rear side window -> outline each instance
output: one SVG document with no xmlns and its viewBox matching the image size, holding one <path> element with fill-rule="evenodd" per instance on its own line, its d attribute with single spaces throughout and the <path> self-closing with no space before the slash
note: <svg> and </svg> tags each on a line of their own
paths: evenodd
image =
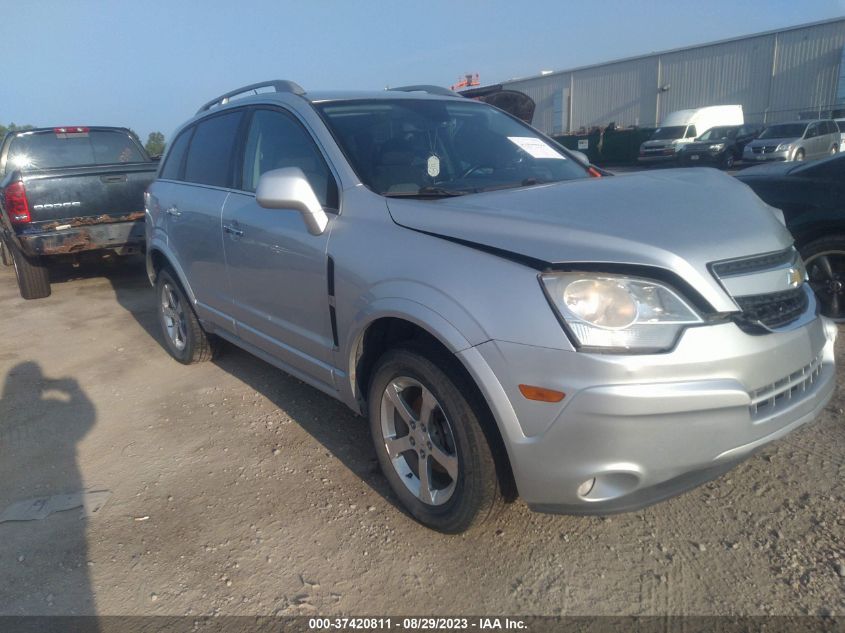
<svg viewBox="0 0 845 633">
<path fill-rule="evenodd" d="M 32 170 L 94 165 L 147 162 L 147 158 L 142 153 L 138 146 L 128 133 L 120 131 L 98 130 L 91 130 L 83 132 L 65 133 L 50 131 L 24 133 L 13 138 L 10 144 L 7 161 L 7 172 L 11 169 L 27 169 Z"/>
<path fill-rule="evenodd" d="M 233 159 L 233 150 L 236 143 L 237 132 L 244 112 L 239 110 L 206 119 L 197 124 L 188 151 L 185 167 L 184 181 L 222 187 L 230 187 L 232 183 Z"/>
<path fill-rule="evenodd" d="M 181 178 L 181 170 L 192 133 L 194 128 L 191 128 L 182 132 L 173 143 L 167 155 L 166 161 L 161 172 L 161 178 L 177 180 Z"/>
<path fill-rule="evenodd" d="M 259 109 L 254 112 L 247 138 L 243 166 L 243 190 L 255 192 L 260 175 L 271 170 L 288 167 L 298 167 L 302 170 L 322 205 L 329 208 L 337 208 L 337 188 L 333 177 L 325 161 L 308 132 L 295 120 L 289 115 L 280 111 Z"/>
</svg>

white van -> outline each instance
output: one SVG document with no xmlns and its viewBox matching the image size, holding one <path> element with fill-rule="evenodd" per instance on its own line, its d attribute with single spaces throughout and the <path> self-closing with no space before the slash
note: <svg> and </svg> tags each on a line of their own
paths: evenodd
<svg viewBox="0 0 845 633">
<path fill-rule="evenodd" d="M 676 157 L 679 145 L 690 142 L 713 127 L 739 125 L 744 124 L 742 105 L 722 105 L 675 111 L 667 115 L 652 135 L 650 139 L 641 145 L 638 159 L 639 163 L 649 163 L 673 161 Z"/>
</svg>

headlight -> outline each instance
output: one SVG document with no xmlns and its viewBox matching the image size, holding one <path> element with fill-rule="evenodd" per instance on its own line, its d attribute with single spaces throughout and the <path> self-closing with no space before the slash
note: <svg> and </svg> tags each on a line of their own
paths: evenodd
<svg viewBox="0 0 845 633">
<path fill-rule="evenodd" d="M 701 323 L 702 319 L 688 303 L 668 286 L 650 280 L 632 277 L 593 273 L 543 273 L 540 278 L 550 302 L 580 346 L 613 349 L 620 351 L 663 351 L 672 347 L 680 333 L 687 325 Z"/>
<path fill-rule="evenodd" d="M 786 143 L 785 144 L 781 144 L 777 146 L 776 150 L 777 152 L 784 151 L 790 151 L 794 145 Z"/>
<path fill-rule="evenodd" d="M 720 152 L 721 151 L 725 148 L 725 144 L 724 143 L 720 143 L 718 144 L 714 144 L 709 147 L 710 151 L 716 152 Z"/>
</svg>

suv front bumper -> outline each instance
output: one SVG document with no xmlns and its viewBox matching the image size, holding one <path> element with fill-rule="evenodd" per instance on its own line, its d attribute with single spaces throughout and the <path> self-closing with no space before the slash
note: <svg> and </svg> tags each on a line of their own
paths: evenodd
<svg viewBox="0 0 845 633">
<path fill-rule="evenodd" d="M 675 495 L 723 473 L 761 447 L 817 417 L 835 391 L 834 339 L 836 330 L 832 322 L 819 317 L 795 330 L 754 336 L 747 334 L 731 323 L 687 329 L 673 352 L 656 355 L 589 354 L 491 340 L 460 354 L 482 388 L 502 430 L 520 496 L 535 510 L 558 513 L 601 514 L 634 510 Z M 567 397 L 559 405 L 528 401 L 519 394 L 518 384 L 532 384 L 565 392 Z"/>
<path fill-rule="evenodd" d="M 743 152 L 743 160 L 749 162 L 763 162 L 786 161 L 792 160 L 791 159 L 790 151 L 776 151 L 778 152 L 761 153 L 747 152 Z"/>
</svg>

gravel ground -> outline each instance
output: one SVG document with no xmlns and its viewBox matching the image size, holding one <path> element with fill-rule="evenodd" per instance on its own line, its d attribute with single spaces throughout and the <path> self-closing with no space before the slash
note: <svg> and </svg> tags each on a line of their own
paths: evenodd
<svg viewBox="0 0 845 633">
<path fill-rule="evenodd" d="M 0 269 L 0 511 L 16 500 L 84 490 L 110 490 L 109 502 L 89 517 L 77 508 L 34 521 L 0 523 L 0 614 L 524 614 L 844 614 L 845 606 L 845 518 L 843 514 L 843 398 L 840 391 L 819 420 L 765 450 L 720 479 L 680 497 L 636 513 L 601 519 L 536 515 L 517 501 L 485 530 L 451 538 L 424 529 L 401 512 L 377 469 L 365 422 L 337 402 L 230 345 L 216 362 L 186 368 L 171 360 L 159 344 L 153 297 L 138 261 L 125 264 L 57 270 L 53 297 L 28 303 L 19 298 L 11 269 Z"/>
</svg>

